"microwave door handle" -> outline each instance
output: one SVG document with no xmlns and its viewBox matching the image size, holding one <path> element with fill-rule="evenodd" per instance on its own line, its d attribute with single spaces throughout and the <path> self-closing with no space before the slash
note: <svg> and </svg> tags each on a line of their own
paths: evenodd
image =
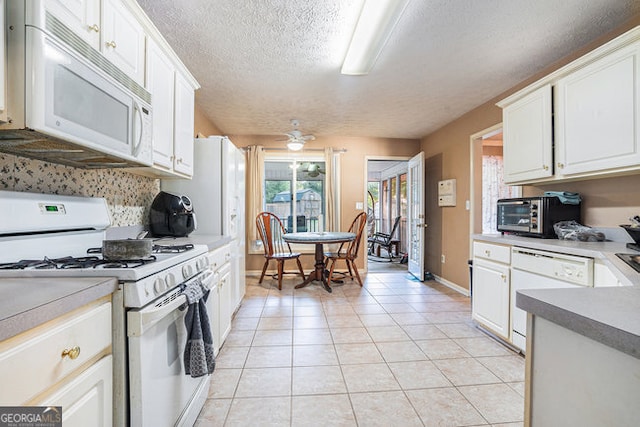
<svg viewBox="0 0 640 427">
<path fill-rule="evenodd" d="M 134 106 L 133 105 L 135 115 L 139 120 L 139 128 L 140 130 L 138 140 L 136 144 L 133 148 L 133 156 L 137 158 L 139 154 L 142 147 L 142 141 L 143 133 L 142 129 L 144 125 L 143 124 L 142 114 L 141 109 L 138 103 L 134 100 L 133 102 Z M 133 134 L 135 138 L 136 128 L 135 124 L 134 122 Z"/>
</svg>

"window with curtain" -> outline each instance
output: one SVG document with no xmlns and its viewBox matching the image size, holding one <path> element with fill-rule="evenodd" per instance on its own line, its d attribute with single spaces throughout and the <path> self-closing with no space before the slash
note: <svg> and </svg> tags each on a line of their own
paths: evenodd
<svg viewBox="0 0 640 427">
<path fill-rule="evenodd" d="M 504 183 L 503 160 L 502 156 L 487 155 L 483 155 L 482 160 L 482 183 L 483 187 L 482 194 L 483 198 L 482 203 L 482 233 L 497 233 L 497 200 L 503 198 L 517 197 L 519 188 L 515 186 L 509 186 Z"/>
</svg>

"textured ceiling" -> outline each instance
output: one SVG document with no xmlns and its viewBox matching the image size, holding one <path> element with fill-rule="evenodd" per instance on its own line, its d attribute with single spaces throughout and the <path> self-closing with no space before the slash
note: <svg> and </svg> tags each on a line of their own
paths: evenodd
<svg viewBox="0 0 640 427">
<path fill-rule="evenodd" d="M 616 27 L 640 11 L 639 0 L 411 0 L 372 71 L 367 76 L 344 76 L 340 74 L 341 64 L 362 4 L 360 0 L 137 0 L 201 85 L 195 100 L 204 113 L 225 134 L 254 135 L 279 135 L 291 129 L 290 119 L 299 119 L 301 131 L 319 136 L 366 136 L 400 138 L 420 138 L 516 85 L 554 62 Z"/>
</svg>

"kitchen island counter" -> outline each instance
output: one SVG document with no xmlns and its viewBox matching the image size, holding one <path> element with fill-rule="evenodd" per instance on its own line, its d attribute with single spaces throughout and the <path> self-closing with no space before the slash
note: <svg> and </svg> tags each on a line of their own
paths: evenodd
<svg viewBox="0 0 640 427">
<path fill-rule="evenodd" d="M 521 290 L 516 293 L 516 306 L 536 316 L 540 317 L 593 340 L 640 359 L 640 287 L 593 288 L 588 287 L 584 288 Z"/>
<path fill-rule="evenodd" d="M 516 295 L 516 306 L 529 312 L 527 323 L 527 350 L 525 382 L 525 426 L 550 425 L 595 426 L 609 425 L 622 426 L 635 426 L 640 418 L 640 407 L 636 404 L 640 391 L 640 289 L 636 287 L 617 287 L 613 288 L 531 289 L 518 291 Z"/>
<path fill-rule="evenodd" d="M 118 286 L 117 280 L 113 278 L 94 278 L 0 278 L 0 341 L 4 340 L 55 318 L 116 291 Z"/>
</svg>

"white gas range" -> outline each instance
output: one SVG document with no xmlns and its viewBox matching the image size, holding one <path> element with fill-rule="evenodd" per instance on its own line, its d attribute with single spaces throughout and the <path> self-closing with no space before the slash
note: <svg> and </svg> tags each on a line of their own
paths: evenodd
<svg viewBox="0 0 640 427">
<path fill-rule="evenodd" d="M 148 426 L 191 425 L 195 420 L 206 398 L 210 381 L 207 375 L 195 378 L 185 374 L 183 355 L 187 339 L 185 327 L 186 298 L 181 292 L 191 282 L 199 282 L 204 290 L 211 286 L 212 278 L 205 245 L 175 245 L 172 238 L 154 240 L 152 255 L 140 259 L 121 261 L 105 260 L 94 250 L 101 247 L 111 220 L 105 199 L 0 191 L 0 277 L 116 277 L 120 282 L 119 290 L 113 297 L 113 316 L 114 396 L 126 396 L 114 399 L 114 425 Z"/>
</svg>

